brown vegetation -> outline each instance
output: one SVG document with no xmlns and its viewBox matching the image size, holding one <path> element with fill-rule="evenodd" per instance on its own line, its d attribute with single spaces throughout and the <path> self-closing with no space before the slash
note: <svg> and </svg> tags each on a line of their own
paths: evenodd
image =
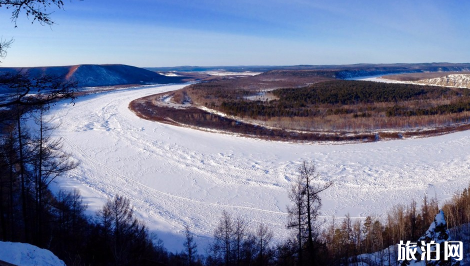
<svg viewBox="0 0 470 266">
<path fill-rule="evenodd" d="M 364 220 L 358 219 L 355 220 L 348 215 L 342 219 L 333 219 L 328 229 L 324 231 L 322 237 L 327 247 L 330 257 L 336 260 L 331 265 L 343 265 L 347 264 L 347 259 L 361 254 L 390 251 L 390 249 L 384 250 L 390 246 L 394 246 L 402 240 L 415 241 L 426 232 L 439 210 L 436 199 L 430 199 L 425 196 L 419 209 L 417 202 L 413 200 L 408 206 L 402 205 L 394 206 L 383 219 L 374 218 L 368 215 Z M 393 254 L 384 254 L 383 258 L 393 259 Z M 392 260 L 387 262 L 391 265 L 394 261 Z"/>
<path fill-rule="evenodd" d="M 323 133 L 290 131 L 283 129 L 272 129 L 265 127 L 238 121 L 234 119 L 220 116 L 194 107 L 182 108 L 175 108 L 167 106 L 160 106 L 155 104 L 155 98 L 159 98 L 160 95 L 154 95 L 132 101 L 129 105 L 129 108 L 140 117 L 149 120 L 180 126 L 191 127 L 204 130 L 216 130 L 220 132 L 231 133 L 251 137 L 274 140 L 320 141 L 373 141 L 377 138 L 374 133 L 360 134 L 351 134 L 339 132 L 331 134 Z"/>
<path fill-rule="evenodd" d="M 265 90 L 260 88 L 269 88 L 268 84 L 263 85 L 247 83 L 247 77 L 234 80 L 220 79 L 192 85 L 172 93 L 172 102 L 177 104 L 192 103 L 191 107 L 176 110 L 171 106 L 158 105 L 158 99 L 161 95 L 147 97 L 130 103 L 130 108 L 143 118 L 183 126 L 195 127 L 201 129 L 217 130 L 261 138 L 280 140 L 364 140 L 368 141 L 440 134 L 468 129 L 470 116 L 470 93 L 464 89 L 404 84 L 392 84 L 358 81 L 329 81 L 296 88 Z M 226 113 L 229 117 L 221 117 L 215 112 Z M 214 112 L 207 112 L 203 107 L 208 108 Z M 271 88 L 276 83 L 270 83 Z"/>
</svg>

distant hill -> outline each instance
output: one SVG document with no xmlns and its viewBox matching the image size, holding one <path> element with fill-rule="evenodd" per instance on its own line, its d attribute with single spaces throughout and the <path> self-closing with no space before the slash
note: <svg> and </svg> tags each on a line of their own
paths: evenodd
<svg viewBox="0 0 470 266">
<path fill-rule="evenodd" d="M 409 73 L 432 72 L 463 71 L 470 71 L 470 63 L 444 63 L 405 63 L 383 64 L 361 64 L 339 65 L 303 65 L 281 66 L 186 66 L 146 68 L 153 71 L 197 72 L 214 71 L 242 72 L 246 71 L 259 72 L 273 72 L 266 75 L 275 75 L 292 76 L 288 71 L 304 71 L 301 76 L 320 76 L 325 75 L 328 77 L 332 76 L 330 71 L 335 71 L 335 77 L 338 79 L 345 79 L 363 76 L 382 75 L 396 73 Z M 312 73 L 317 70 L 323 73 Z"/>
<path fill-rule="evenodd" d="M 5 72 L 18 72 L 16 71 L 28 72 L 31 77 L 37 77 L 45 74 L 59 76 L 64 78 L 64 80 L 78 82 L 79 87 L 87 87 L 108 86 L 134 84 L 153 84 L 157 83 L 161 84 L 172 83 L 178 83 L 182 82 L 183 77 L 168 77 L 146 69 L 125 65 L 115 64 L 117 65 L 81 65 L 69 66 L 47 67 L 17 68 L 0 68 L 0 73 Z"/>
</svg>

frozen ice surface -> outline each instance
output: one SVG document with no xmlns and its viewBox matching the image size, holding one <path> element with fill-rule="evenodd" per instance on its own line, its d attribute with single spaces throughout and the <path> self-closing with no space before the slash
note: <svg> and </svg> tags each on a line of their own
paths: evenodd
<svg viewBox="0 0 470 266">
<path fill-rule="evenodd" d="M 262 222 L 274 230 L 276 239 L 288 237 L 286 207 L 289 203 L 287 195 L 288 187 L 297 174 L 297 168 L 303 160 L 314 160 L 321 178 L 319 182 L 334 181 L 334 185 L 322 194 L 323 205 L 321 211 L 324 218 L 339 217 L 349 214 L 353 217 L 384 214 L 395 204 L 408 204 L 413 198 L 419 202 L 425 194 L 442 202 L 470 183 L 470 131 L 459 132 L 436 137 L 351 144 L 307 144 L 267 141 L 224 134 L 206 132 L 148 121 L 138 117 L 127 108 L 130 100 L 149 95 L 179 89 L 184 85 L 172 85 L 108 92 L 79 98 L 74 105 L 58 104 L 49 112 L 60 126 L 55 134 L 64 138 L 64 148 L 81 163 L 79 167 L 57 180 L 56 188 L 79 188 L 91 212 L 100 209 L 107 198 L 119 194 L 129 198 L 139 217 L 145 221 L 151 230 L 156 232 L 170 251 L 182 251 L 183 228 L 186 223 L 196 235 L 196 240 L 203 246 L 212 235 L 223 210 L 245 217 L 254 224 Z"/>
</svg>

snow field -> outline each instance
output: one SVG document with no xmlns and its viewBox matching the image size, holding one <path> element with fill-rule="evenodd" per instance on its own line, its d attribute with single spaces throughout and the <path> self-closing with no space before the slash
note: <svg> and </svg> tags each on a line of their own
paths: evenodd
<svg viewBox="0 0 470 266">
<path fill-rule="evenodd" d="M 322 217 L 329 220 L 332 216 L 341 217 L 349 213 L 353 217 L 384 214 L 395 204 L 409 204 L 413 198 L 419 202 L 425 194 L 443 201 L 468 185 L 470 181 L 470 131 L 429 138 L 350 144 L 305 144 L 267 141 L 224 134 L 206 132 L 148 121 L 138 117 L 127 108 L 131 100 L 153 94 L 179 89 L 185 85 L 152 86 L 91 95 L 77 99 L 75 105 L 59 104 L 52 108 L 50 114 L 60 126 L 54 133 L 64 139 L 64 149 L 80 162 L 80 166 L 57 180 L 53 190 L 79 188 L 91 213 L 99 210 L 107 199 L 118 193 L 129 198 L 139 218 L 144 220 L 152 232 L 156 232 L 170 251 L 179 251 L 183 249 L 183 225 L 188 224 L 195 235 L 202 254 L 224 209 L 234 216 L 242 216 L 251 222 L 253 228 L 260 222 L 266 223 L 274 232 L 276 240 L 288 237 L 286 206 L 290 203 L 287 196 L 290 184 L 297 174 L 297 168 L 303 160 L 314 160 L 321 178 L 319 182 L 334 181 L 334 185 L 322 194 Z"/>
</svg>

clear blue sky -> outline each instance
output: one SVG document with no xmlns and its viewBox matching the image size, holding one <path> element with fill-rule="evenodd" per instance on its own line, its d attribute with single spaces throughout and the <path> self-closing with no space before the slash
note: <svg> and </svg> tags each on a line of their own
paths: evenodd
<svg viewBox="0 0 470 266">
<path fill-rule="evenodd" d="M 0 66 L 37 66 L 120 63 L 143 67 L 193 65 L 209 66 L 218 65 L 272 65 L 422 62 L 470 62 L 470 1 L 396 0 L 390 1 L 332 0 L 328 1 L 302 0 L 130 0 L 66 0 L 64 10 L 54 10 L 52 17 L 56 24 L 50 27 L 33 23 L 24 16 L 19 17 L 17 29 L 10 19 L 11 13 L 4 8 L 0 9 L 0 39 L 16 39 Z"/>
</svg>

